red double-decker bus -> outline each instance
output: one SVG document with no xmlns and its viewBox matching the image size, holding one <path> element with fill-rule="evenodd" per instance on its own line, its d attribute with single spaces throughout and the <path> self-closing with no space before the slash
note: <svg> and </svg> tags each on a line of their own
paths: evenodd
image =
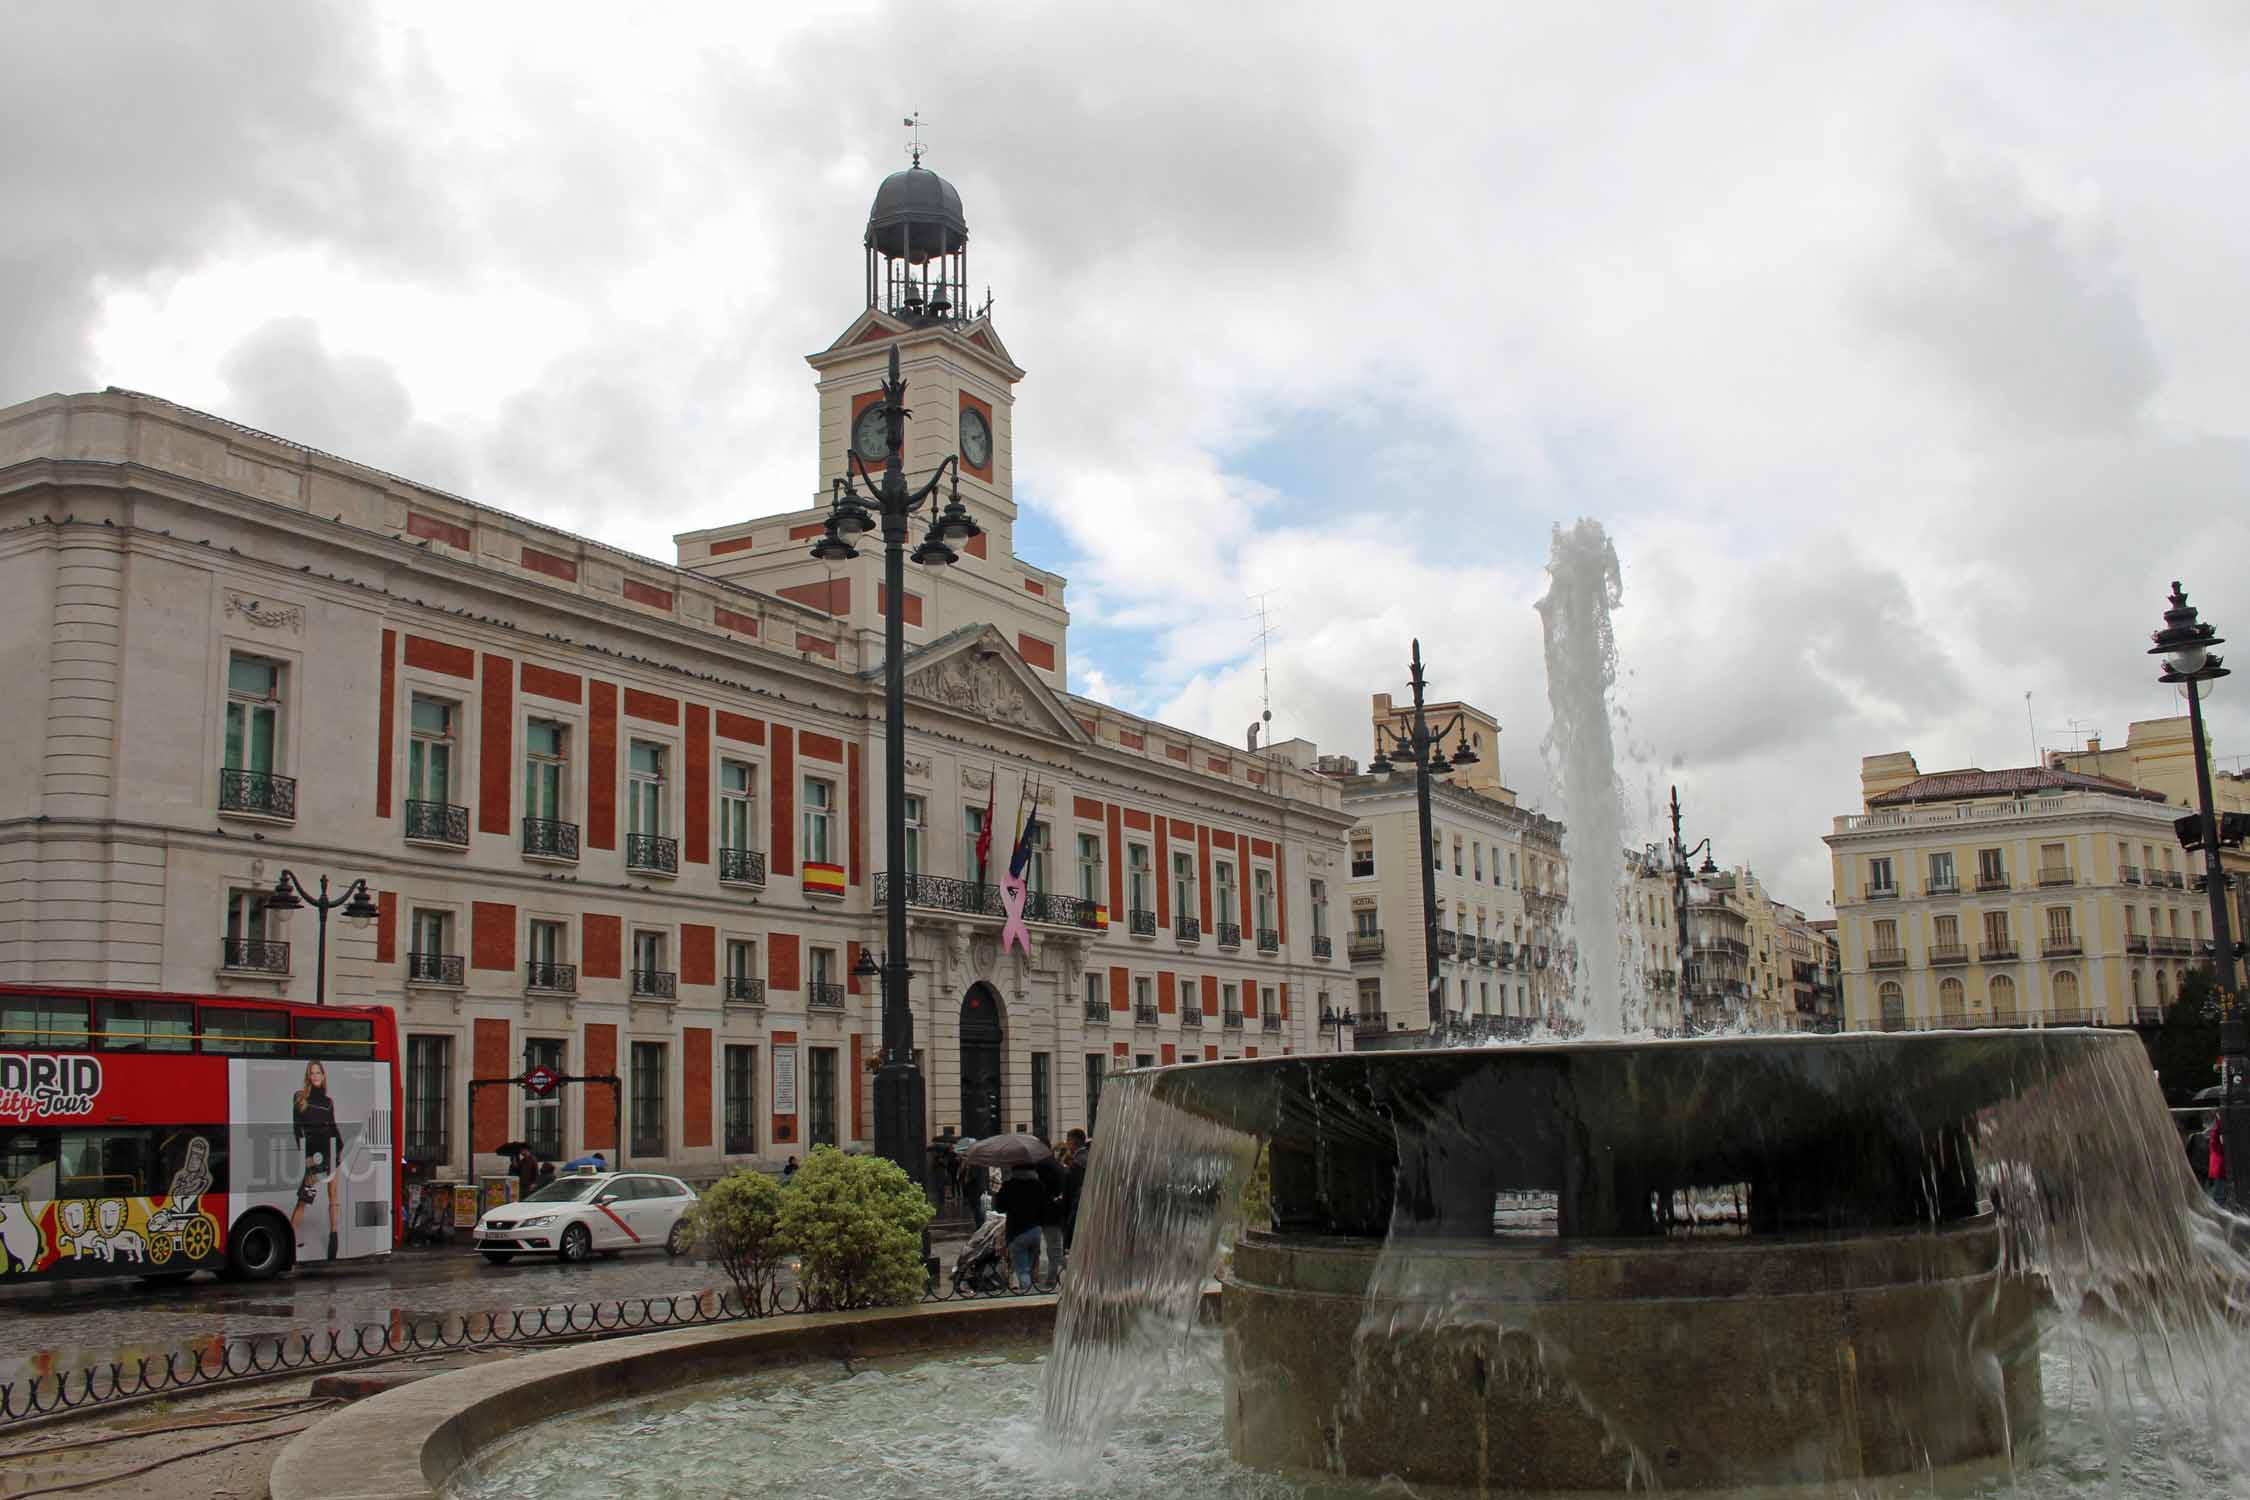
<svg viewBox="0 0 2250 1500">
<path fill-rule="evenodd" d="M 395 1017 L 387 1008 L 301 1005 L 252 999 L 0 984 L 0 1287 L 36 1278 L 106 1275 L 183 1278 L 202 1268 L 252 1278 L 271 1277 L 297 1264 L 386 1254 L 394 1244 L 403 1168 L 391 1136 L 401 1087 Z"/>
</svg>

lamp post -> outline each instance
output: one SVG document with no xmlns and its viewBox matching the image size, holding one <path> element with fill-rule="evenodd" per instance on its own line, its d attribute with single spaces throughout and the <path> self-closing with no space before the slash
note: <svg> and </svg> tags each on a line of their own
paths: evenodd
<svg viewBox="0 0 2250 1500">
<path fill-rule="evenodd" d="M 1430 1039 L 1442 1038 L 1445 1012 L 1439 1001 L 1440 989 L 1437 908 L 1434 874 L 1429 863 L 1433 846 L 1431 791 L 1433 779 L 1449 775 L 1454 769 L 1476 764 L 1479 758 L 1468 744 L 1464 716 L 1458 713 L 1433 733 L 1425 709 L 1425 679 L 1418 638 L 1413 641 L 1410 662 L 1412 718 L 1403 730 L 1384 724 L 1375 725 L 1375 750 L 1368 771 L 1382 777 L 1409 766 L 1414 771 L 1421 854 L 1426 996 Z M 1448 733 L 1457 735 L 1457 748 L 1449 759 L 1440 742 Z"/>
<path fill-rule="evenodd" d="M 2213 625 L 2201 622 L 2178 581 L 2173 583 L 2163 629 L 2153 633 L 2150 654 L 2163 658 L 2159 682 L 2185 685 L 2193 745 L 2202 851 L 2206 865 L 2205 885 L 2212 923 L 2214 971 L 2220 1014 L 2220 1046 L 2223 1070 L 2222 1108 L 2230 1180 L 2240 1202 L 2240 1187 L 2250 1176 L 2250 1162 L 2244 1162 L 2245 1119 L 2245 1054 L 2250 1044 L 2238 999 L 2225 876 L 2200 705 L 2199 685 L 2230 674 L 2210 648 L 2224 643 Z"/>
<path fill-rule="evenodd" d="M 950 453 L 922 486 L 909 489 L 901 456 L 908 412 L 898 349 L 893 345 L 882 389 L 887 455 L 879 481 L 853 448 L 845 475 L 834 482 L 822 535 L 809 550 L 820 561 L 845 561 L 859 555 L 850 539 L 879 528 L 885 558 L 885 730 L 886 944 L 881 968 L 882 1052 L 874 1083 L 877 1152 L 900 1166 L 915 1183 L 926 1182 L 924 1079 L 915 1058 L 906 935 L 907 884 L 903 808 L 905 771 L 904 650 L 904 563 L 909 521 L 950 474 L 953 484 L 943 509 L 933 507 L 924 537 L 912 550 L 912 561 L 936 568 L 959 560 L 950 542 L 976 537 L 981 531 L 959 499 L 958 455 Z M 855 973 L 865 977 L 873 964 L 864 952 Z M 856 483 L 865 478 L 870 493 L 863 497 Z"/>
<path fill-rule="evenodd" d="M 1690 864 L 1698 852 L 1704 855 L 1704 861 L 1698 873 L 1705 876 L 1716 875 L 1717 869 L 1711 855 L 1711 839 L 1707 836 L 1690 849 L 1683 842 L 1681 808 L 1676 785 L 1670 788 L 1671 859 L 1681 982 L 1683 987 L 1683 1025 L 1692 1017 L 1692 997 L 1693 975 L 1686 885 Z"/>
<path fill-rule="evenodd" d="M 379 912 L 364 878 L 357 878 L 333 897 L 329 892 L 329 878 L 324 874 L 319 877 L 317 896 L 308 891 L 292 870 L 284 868 L 265 902 L 267 910 L 290 911 L 310 906 L 317 914 L 316 969 L 316 1004 L 325 1005 L 326 942 L 329 913 L 341 907 L 345 919 L 358 923 L 377 918 Z"/>
</svg>

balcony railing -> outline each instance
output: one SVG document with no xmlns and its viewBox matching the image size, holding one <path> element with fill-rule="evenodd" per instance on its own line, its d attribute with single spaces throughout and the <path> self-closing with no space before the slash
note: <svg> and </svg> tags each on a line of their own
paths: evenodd
<svg viewBox="0 0 2250 1500">
<path fill-rule="evenodd" d="M 222 939 L 222 967 L 231 970 L 286 975 L 290 966 L 290 943 L 283 941 L 227 937 Z"/>
<path fill-rule="evenodd" d="M 2182 889 L 2184 885 L 2184 880 L 2181 872 L 2174 870 L 2167 870 L 2162 872 L 2163 884 L 2170 889 Z"/>
<path fill-rule="evenodd" d="M 1540 969 L 1545 969 L 1549 965 L 1550 949 L 1543 945 L 1535 948 L 1535 966 Z"/>
<path fill-rule="evenodd" d="M 1222 922 L 1217 925 L 1217 942 L 1222 949 L 1237 949 L 1241 946 L 1242 938 L 1240 925 Z"/>
<path fill-rule="evenodd" d="M 2067 886 L 2074 883 L 2074 874 L 2070 866 L 2041 866 L 2038 873 L 2038 883 L 2042 886 Z"/>
<path fill-rule="evenodd" d="M 645 873 L 676 874 L 678 856 L 676 839 L 650 834 L 627 834 L 626 839 L 626 864 L 628 869 Z"/>
<path fill-rule="evenodd" d="M 1261 1014 L 1261 1030 L 1268 1033 L 1279 1033 L 1282 1029 L 1282 1019 L 1277 1012 L 1266 1012 Z"/>
<path fill-rule="evenodd" d="M 465 965 L 462 955 L 410 952 L 407 956 L 407 980 L 412 983 L 452 987 L 462 987 L 465 983 Z"/>
<path fill-rule="evenodd" d="M 752 1005 L 762 1005 L 766 1003 L 766 988 L 764 980 L 755 976 L 740 974 L 726 975 L 724 998 L 729 1003 Z"/>
<path fill-rule="evenodd" d="M 843 983 L 824 981 L 813 981 L 806 984 L 806 995 L 808 1008 L 840 1010 L 846 1006 L 846 987 Z"/>
<path fill-rule="evenodd" d="M 1156 913 L 1151 909 L 1136 907 L 1129 910 L 1129 932 L 1135 937 L 1154 937 L 1157 928 Z"/>
<path fill-rule="evenodd" d="M 1363 960 L 1381 958 L 1385 952 L 1384 935 L 1381 930 L 1355 931 L 1347 938 L 1347 954 L 1351 960 Z"/>
<path fill-rule="evenodd" d="M 1869 900 L 1896 899 L 1899 894 L 1898 887 L 1893 883 L 1876 884 L 1870 883 L 1864 886 L 1865 897 Z"/>
<path fill-rule="evenodd" d="M 1000 920 L 1006 915 L 998 885 L 920 874 L 906 875 L 908 905 L 919 908 Z M 1094 930 L 1101 926 L 1099 904 L 1069 896 L 1031 892 L 1027 895 L 1023 913 L 1027 921 Z M 878 910 L 887 905 L 890 877 L 886 872 L 875 875 L 874 904 Z"/>
<path fill-rule="evenodd" d="M 2139 866 L 2127 864 L 2121 866 L 2120 872 L 2122 883 L 2130 885 L 2142 885 L 2142 872 Z"/>
<path fill-rule="evenodd" d="M 1244 1014 L 1238 1010 L 1223 1010 L 1221 1014 L 1222 1029 L 1242 1030 L 1244 1022 Z"/>
<path fill-rule="evenodd" d="M 1317 1024 L 1318 1030 L 1324 1033 L 1330 1033 L 1335 1031 L 1339 1024 L 1339 1018 L 1333 1010 L 1324 1010 L 1319 1017 Z"/>
<path fill-rule="evenodd" d="M 2051 936 L 2044 939 L 2042 945 L 2043 956 L 2050 957 L 2076 956 L 2084 952 L 2081 940 L 2075 937 L 2055 937 Z"/>
<path fill-rule="evenodd" d="M 1380 1011 L 1359 1013 L 1353 1017 L 1353 1027 L 1355 1036 L 1369 1036 L 1386 1034 L 1389 1029 L 1387 1013 Z"/>
<path fill-rule="evenodd" d="M 405 804 L 405 837 L 411 841 L 455 847 L 467 847 L 470 835 L 468 810 L 465 806 L 441 802 L 408 800 Z"/>
<path fill-rule="evenodd" d="M 1902 947 L 1878 947 L 1869 950 L 1869 967 L 1874 968 L 1891 968 L 1904 967 L 1907 962 L 1907 951 Z"/>
<path fill-rule="evenodd" d="M 762 887 L 766 882 L 766 861 L 763 851 L 743 848 L 722 848 L 718 852 L 718 878 L 723 883 Z"/>
<path fill-rule="evenodd" d="M 1495 940 L 1479 939 L 1479 961 L 1486 966 L 1494 966 L 1498 961 L 1499 943 Z"/>
<path fill-rule="evenodd" d="M 1256 934 L 1256 947 L 1259 952 L 1267 954 L 1277 953 L 1280 946 L 1278 930 L 1269 928 L 1258 928 Z"/>
<path fill-rule="evenodd" d="M 1937 877 L 1933 876 L 1927 883 L 1925 889 L 1926 894 L 1935 895 L 1943 894 L 1947 895 L 1958 894 L 1960 889 L 1957 877 L 1951 876 Z"/>
<path fill-rule="evenodd" d="M 2014 961 L 2019 958 L 2018 946 L 2012 942 L 1985 942 L 1980 945 L 1980 960 L 1985 963 Z"/>
<path fill-rule="evenodd" d="M 2146 934 L 2128 932 L 2124 939 L 2125 949 L 2128 954 L 2147 954 L 2150 950 L 2150 939 Z"/>
<path fill-rule="evenodd" d="M 1136 1026 L 1145 1027 L 1154 1027 L 1159 1024 L 1159 1010 L 1155 1004 L 1136 1004 L 1134 1013 Z"/>
<path fill-rule="evenodd" d="M 1106 1001 L 1089 1000 L 1084 1003 L 1085 1019 L 1089 1022 L 1103 1024 L 1108 1022 L 1111 1012 L 1110 1008 Z"/>
<path fill-rule="evenodd" d="M 2009 882 L 2005 870 L 1996 872 L 1980 871 L 1976 881 L 1976 889 L 1981 892 L 2004 890 L 2009 889 Z"/>
<path fill-rule="evenodd" d="M 1193 915 L 1182 915 L 1176 917 L 1174 925 L 1176 938 L 1181 942 L 1198 943 L 1201 937 L 1201 926 L 1199 918 Z"/>
<path fill-rule="evenodd" d="M 218 804 L 219 811 L 293 821 L 296 815 L 297 785 L 295 778 L 248 770 L 222 769 L 219 773 Z"/>
<path fill-rule="evenodd" d="M 523 855 L 528 858 L 575 862 L 580 858 L 580 828 L 574 823 L 539 818 L 527 817 L 522 820 Z"/>
<path fill-rule="evenodd" d="M 1311 939 L 1311 954 L 1315 960 L 1328 960 L 1332 958 L 1333 947 L 1332 938 L 1325 934 L 1314 934 Z"/>
<path fill-rule="evenodd" d="M 1498 945 L 1498 966 L 1504 969 L 1514 967 L 1517 957 L 1517 945 L 1511 940 L 1502 940 Z"/>
<path fill-rule="evenodd" d="M 577 967 L 572 963 L 530 961 L 526 965 L 526 988 L 530 989 L 565 994 L 575 993 L 577 986 Z"/>
<path fill-rule="evenodd" d="M 1958 943 L 1950 944 L 1932 944 L 1929 949 L 1929 963 L 1934 966 L 1941 965 L 1964 964 L 1968 962 L 1969 954 L 1967 945 Z"/>
<path fill-rule="evenodd" d="M 1438 953 L 1442 957 L 1450 958 L 1456 956 L 1457 946 L 1456 934 L 1452 931 L 1440 928 L 1436 934 L 1436 944 Z"/>
<path fill-rule="evenodd" d="M 2155 954 L 2163 956 L 2187 957 L 2193 952 L 2193 947 L 2190 939 L 2173 936 L 2160 936 L 2152 939 L 2152 949 Z"/>
<path fill-rule="evenodd" d="M 644 969 L 635 969 L 630 972 L 631 994 L 636 997 L 669 999 L 676 998 L 677 983 L 676 974 L 671 971 Z"/>
<path fill-rule="evenodd" d="M 1184 1028 L 1200 1029 L 1203 1022 L 1203 1014 L 1199 1004 L 1192 1004 L 1183 1008 L 1181 1014 L 1181 1023 Z"/>
</svg>

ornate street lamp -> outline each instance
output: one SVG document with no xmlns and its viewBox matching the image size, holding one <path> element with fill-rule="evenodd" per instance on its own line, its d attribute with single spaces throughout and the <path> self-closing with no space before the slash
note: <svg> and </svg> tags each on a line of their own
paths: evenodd
<svg viewBox="0 0 2250 1500">
<path fill-rule="evenodd" d="M 1683 1005 L 1682 1022 L 1686 1022 L 1692 1013 L 1692 999 L 1686 992 L 1692 987 L 1691 950 L 1686 883 L 1694 857 L 1700 852 L 1704 862 L 1696 873 L 1703 877 L 1715 876 L 1717 869 L 1711 855 L 1711 839 L 1707 836 L 1691 848 L 1683 844 L 1681 808 L 1676 785 L 1670 789 L 1671 856 Z"/>
<path fill-rule="evenodd" d="M 925 1182 L 925 1083 L 915 1056 L 906 932 L 907 891 L 905 843 L 904 570 L 909 521 L 950 475 L 951 488 L 943 508 L 932 506 L 924 536 L 911 552 L 914 563 L 946 567 L 959 559 L 951 544 L 982 534 L 960 499 L 958 454 L 949 454 L 922 486 L 909 489 L 901 460 L 908 411 L 898 349 L 893 345 L 882 390 L 887 454 L 880 479 L 870 474 L 855 449 L 849 453 L 847 474 L 835 481 L 821 537 L 811 547 L 812 556 L 825 561 L 846 561 L 859 555 L 851 539 L 879 528 L 885 560 L 885 754 L 887 907 L 886 949 L 880 970 L 882 998 L 882 1052 L 874 1083 L 877 1152 L 900 1166 L 917 1183 Z M 873 962 L 864 952 L 854 974 L 866 975 Z M 857 481 L 865 479 L 869 492 L 862 496 Z"/>
<path fill-rule="evenodd" d="M 1431 782 L 1480 760 L 1468 743 L 1465 716 L 1457 713 L 1433 733 L 1425 711 L 1425 679 L 1418 638 L 1413 641 L 1410 662 L 1412 718 L 1404 730 L 1385 724 L 1375 725 L 1375 751 L 1367 770 L 1380 777 L 1408 769 L 1414 771 L 1421 850 L 1422 910 L 1426 967 L 1426 1001 L 1431 1041 L 1443 1039 L 1444 1009 L 1440 1003 L 1437 903 L 1430 861 L 1433 844 Z M 1447 734 L 1457 735 L 1457 747 L 1449 758 L 1440 743 Z"/>
<path fill-rule="evenodd" d="M 329 893 L 329 879 L 325 874 L 319 877 L 319 892 L 317 896 L 308 891 L 291 870 L 284 868 L 264 904 L 269 911 L 293 911 L 309 906 L 317 912 L 316 971 L 316 1004 L 325 1005 L 326 942 L 329 913 L 340 907 L 345 919 L 359 926 L 380 916 L 364 878 L 358 878 L 332 898 Z"/>
<path fill-rule="evenodd" d="M 2206 864 L 2205 888 L 2212 920 L 2214 971 L 2220 1014 L 2220 1047 L 2223 1063 L 2223 1115 L 2231 1186 L 2250 1180 L 2250 1164 L 2242 1160 L 2250 1123 L 2243 1118 L 2246 1104 L 2245 1053 L 2250 1050 L 2250 1038 L 2239 1006 L 2227 895 L 2227 879 L 2222 866 L 2219 822 L 2215 814 L 2208 753 L 2201 714 L 2199 685 L 2230 674 L 2210 648 L 2224 643 L 2213 625 L 2201 622 L 2177 580 L 2173 583 L 2163 629 L 2153 633 L 2150 653 L 2164 660 L 2159 682 L 2184 685 L 2188 701 L 2197 788 L 2201 846 Z"/>
</svg>

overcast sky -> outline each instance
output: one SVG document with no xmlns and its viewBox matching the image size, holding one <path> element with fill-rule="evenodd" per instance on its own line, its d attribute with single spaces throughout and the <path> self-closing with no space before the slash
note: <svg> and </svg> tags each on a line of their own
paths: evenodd
<svg viewBox="0 0 2250 1500">
<path fill-rule="evenodd" d="M 671 533 L 807 504 L 816 480 L 814 397 L 802 356 L 834 338 L 862 301 L 860 233 L 875 184 L 902 163 L 902 114 L 925 113 L 930 164 L 959 186 L 1000 331 L 1028 373 L 1017 407 L 1018 550 L 1073 580 L 1073 688 L 1234 741 L 1260 708 L 1254 595 L 1270 608 L 1274 728 L 1364 758 L 1367 694 L 1402 689 L 1408 637 L 1420 633 L 1439 695 L 1471 697 L 1500 716 L 1505 775 L 1532 802 L 1548 800 L 1538 598 L 1552 524 L 1597 517 L 1617 539 L 1627 803 L 1646 839 L 1666 781 L 1681 784 L 1690 832 L 1816 914 L 1828 908 L 1828 819 L 1856 808 L 1860 756 L 1909 748 L 1925 768 L 2017 765 L 2080 734 L 2178 710 L 2142 654 L 2173 576 L 2250 654 L 2250 13 L 2234 6 L 1462 6 L 1283 5 L 526 7 L 80 4 L 17 10 L 0 68 L 0 402 L 116 384 L 141 388 L 669 561 Z M 2221 685 L 2212 711 L 2221 756 L 2250 753 L 2250 674 Z"/>
</svg>

